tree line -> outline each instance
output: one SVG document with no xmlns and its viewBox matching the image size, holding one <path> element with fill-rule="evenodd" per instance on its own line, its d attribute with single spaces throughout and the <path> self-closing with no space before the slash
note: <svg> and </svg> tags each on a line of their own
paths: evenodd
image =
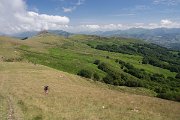
<svg viewBox="0 0 180 120">
<path fill-rule="evenodd" d="M 122 53 L 124 54 L 135 55 L 139 55 L 143 56 L 142 64 L 150 64 L 154 66 L 159 67 L 161 68 L 170 70 L 171 72 L 175 72 L 179 73 L 180 71 L 180 52 L 177 54 L 173 54 L 172 51 L 168 50 L 167 48 L 161 47 L 157 45 L 153 44 L 144 44 L 132 43 L 128 45 L 118 45 L 114 44 L 110 45 L 108 44 L 102 45 L 98 45 L 94 48 L 101 50 L 112 52 Z"/>
</svg>

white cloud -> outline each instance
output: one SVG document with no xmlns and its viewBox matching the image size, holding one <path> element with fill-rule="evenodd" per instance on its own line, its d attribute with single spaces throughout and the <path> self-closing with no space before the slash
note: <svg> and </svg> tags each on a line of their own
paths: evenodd
<svg viewBox="0 0 180 120">
<path fill-rule="evenodd" d="M 83 4 L 84 4 L 85 0 L 78 0 L 75 4 L 74 2 L 74 6 L 68 7 L 62 7 L 63 11 L 66 13 L 71 12 L 77 9 L 77 7 Z"/>
<path fill-rule="evenodd" d="M 66 8 L 64 7 L 62 8 L 65 13 L 70 12 L 71 12 L 75 9 L 73 8 Z"/>
<path fill-rule="evenodd" d="M 86 25 L 85 27 L 92 29 L 99 29 L 101 27 L 98 25 Z"/>
<path fill-rule="evenodd" d="M 161 23 L 161 27 L 172 28 L 180 28 L 180 22 L 177 22 L 166 19 L 162 20 L 161 19 L 160 25 Z"/>
<path fill-rule="evenodd" d="M 62 11 L 66 13 L 74 11 L 77 7 L 78 6 L 74 6 L 72 7 L 67 8 L 63 7 L 62 9 L 64 10 Z"/>
<path fill-rule="evenodd" d="M 124 24 L 100 24 L 102 25 L 94 24 L 87 24 L 76 26 L 72 26 L 66 29 L 67 30 L 72 32 L 76 32 L 91 31 L 104 31 L 119 30 L 123 30 L 133 28 L 144 28 L 148 29 L 161 28 L 163 27 L 168 28 L 180 28 L 180 22 L 174 22 L 170 20 L 166 19 L 161 20 L 159 23 L 140 23 Z"/>
<path fill-rule="evenodd" d="M 173 24 L 174 23 L 170 20 L 164 19 L 165 20 L 161 20 L 161 25 L 164 26 L 169 26 Z"/>
<path fill-rule="evenodd" d="M 101 28 L 100 25 L 92 24 L 93 25 L 86 24 L 88 25 L 81 25 L 75 26 L 71 26 L 71 29 L 68 29 L 73 32 L 78 31 L 76 32 L 85 31 L 96 31 L 100 29 Z"/>
<path fill-rule="evenodd" d="M 43 29 L 54 29 L 67 28 L 67 25 L 69 22 L 70 21 L 68 17 L 62 16 L 57 16 L 44 14 L 40 14 L 36 12 L 28 11 L 27 12 L 27 7 L 25 2 L 22 0 L 10 0 L 12 1 L 6 0 L 1 0 L 0 3 L 0 25 L 0 32 L 3 33 L 10 34 L 18 32 L 27 31 L 39 31 Z"/>
<path fill-rule="evenodd" d="M 156 23 L 149 23 L 145 28 L 153 29 L 154 28 L 158 28 L 160 26 Z"/>
<path fill-rule="evenodd" d="M 121 24 L 105 24 L 101 25 L 95 24 L 88 24 L 86 25 L 72 26 L 71 27 L 66 30 L 68 30 L 72 32 L 76 32 L 91 31 L 107 31 L 121 29 L 126 29 L 126 26 L 125 26 Z"/>
</svg>

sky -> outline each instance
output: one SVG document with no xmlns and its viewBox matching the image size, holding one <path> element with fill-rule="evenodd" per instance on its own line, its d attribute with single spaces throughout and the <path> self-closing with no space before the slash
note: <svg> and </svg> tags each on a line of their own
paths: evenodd
<svg viewBox="0 0 180 120">
<path fill-rule="evenodd" d="M 89 31 L 106 31 L 122 29 L 137 28 L 146 28 L 150 29 L 163 27 L 172 28 L 180 28 L 180 0 L 0 0 L 0 33 L 7 34 L 11 34 L 21 32 L 30 31 L 53 30 L 64 30 L 72 32 Z"/>
</svg>

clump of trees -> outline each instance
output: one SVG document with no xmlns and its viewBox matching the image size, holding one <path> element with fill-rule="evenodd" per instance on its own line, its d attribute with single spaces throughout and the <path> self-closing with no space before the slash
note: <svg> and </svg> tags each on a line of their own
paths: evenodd
<svg viewBox="0 0 180 120">
<path fill-rule="evenodd" d="M 98 69 L 99 69 L 107 73 L 106 77 L 103 78 L 103 82 L 107 83 L 108 84 L 116 85 L 121 86 L 136 87 L 142 87 L 142 84 L 140 80 L 136 79 L 129 79 L 125 74 L 119 73 L 120 72 L 114 70 L 110 67 L 107 65 L 109 64 L 107 64 L 103 62 L 104 63 L 102 63 L 98 65 Z"/>
<path fill-rule="evenodd" d="M 174 55 L 171 51 L 166 48 L 158 46 L 159 45 L 151 44 L 147 44 L 131 43 L 132 44 L 124 45 L 117 45 L 115 44 L 111 45 L 107 44 L 99 45 L 96 46 L 96 49 L 112 52 L 114 52 L 133 55 L 136 54 L 143 56 L 143 60 L 142 63 L 145 64 L 150 64 L 157 67 L 161 67 L 161 68 L 170 70 L 172 72 L 180 72 L 180 65 L 179 52 L 178 55 Z"/>
<path fill-rule="evenodd" d="M 83 77 L 92 79 L 98 81 L 100 80 L 100 76 L 96 73 L 92 73 L 91 71 L 84 69 L 81 70 L 76 74 Z"/>
<path fill-rule="evenodd" d="M 121 63 L 121 69 L 125 70 L 123 71 L 130 74 L 140 79 L 149 79 L 150 78 L 149 75 L 150 74 L 148 74 L 142 69 L 138 69 L 134 67 L 134 66 L 129 63 L 127 63 L 121 60 L 116 60 L 115 62 L 119 63 L 120 65 Z"/>
<path fill-rule="evenodd" d="M 115 45 L 117 44 L 110 45 L 106 44 L 108 45 L 98 45 L 97 44 L 96 49 L 112 52 L 117 52 L 127 54 L 136 54 L 137 53 L 135 48 L 131 46 L 125 45 Z"/>
<path fill-rule="evenodd" d="M 165 63 L 155 58 L 145 56 L 142 61 L 142 64 L 150 64 L 154 66 L 159 67 L 161 68 L 170 70 L 172 72 L 180 72 L 180 65 L 169 64 L 165 64 Z"/>
</svg>

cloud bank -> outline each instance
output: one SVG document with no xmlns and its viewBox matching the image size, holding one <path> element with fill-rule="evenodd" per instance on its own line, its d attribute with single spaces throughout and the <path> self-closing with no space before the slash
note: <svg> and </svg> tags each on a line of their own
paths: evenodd
<svg viewBox="0 0 180 120">
<path fill-rule="evenodd" d="M 27 12 L 27 7 L 25 2 L 22 0 L 0 0 L 0 24 L 0 32 L 6 34 L 11 34 L 26 31 L 38 31 L 46 29 L 59 29 L 66 28 L 68 23 L 70 21 L 68 17 L 62 16 L 57 16 L 44 14 L 40 14 L 36 12 L 28 11 Z"/>
<path fill-rule="evenodd" d="M 158 23 L 140 23 L 124 24 L 100 24 L 102 25 L 96 24 L 88 24 L 87 26 L 87 24 L 76 26 L 69 26 L 67 30 L 74 32 L 78 32 L 89 31 L 104 31 L 119 30 L 123 30 L 133 28 L 143 28 L 147 29 L 164 28 L 180 28 L 180 22 L 175 22 L 168 19 L 163 19 Z"/>
</svg>

